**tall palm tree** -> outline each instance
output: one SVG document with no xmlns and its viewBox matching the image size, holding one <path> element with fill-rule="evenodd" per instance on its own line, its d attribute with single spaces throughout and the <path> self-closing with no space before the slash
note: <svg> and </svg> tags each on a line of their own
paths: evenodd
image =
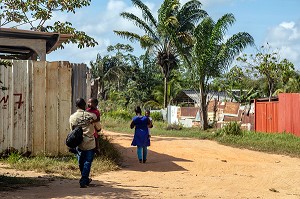
<svg viewBox="0 0 300 199">
<path fill-rule="evenodd" d="M 187 49 L 192 46 L 192 32 L 194 28 L 194 24 L 207 15 L 205 11 L 201 10 L 201 3 L 197 0 L 192 0 L 186 3 L 181 8 L 180 5 L 179 0 L 165 0 L 158 11 L 158 21 L 154 16 L 146 5 L 140 0 L 132 0 L 133 5 L 140 9 L 142 13 L 142 19 L 131 13 L 125 12 L 120 13 L 122 17 L 133 22 L 138 27 L 144 31 L 144 35 L 140 35 L 136 33 L 125 31 L 113 31 L 118 35 L 124 38 L 128 39 L 132 42 L 138 41 L 142 48 L 146 49 L 146 54 L 153 53 L 156 55 L 157 63 L 161 68 L 162 73 L 164 77 L 164 107 L 166 107 L 168 102 L 167 96 L 168 80 L 171 71 L 177 68 L 178 64 L 178 55 L 187 58 L 186 52 L 191 52 Z"/>
<path fill-rule="evenodd" d="M 201 116 L 200 118 L 202 126 L 204 130 L 208 128 L 207 114 L 207 110 L 208 102 L 207 98 L 209 90 L 209 82 L 212 78 L 219 77 L 225 69 L 229 67 L 235 57 L 248 45 L 254 44 L 254 41 L 251 35 L 245 32 L 240 32 L 231 36 L 228 40 L 225 39 L 225 34 L 229 26 L 235 22 L 234 14 L 224 14 L 216 23 L 210 17 L 206 17 L 196 28 L 194 34 L 195 38 L 195 44 L 192 50 L 192 55 L 190 68 L 192 72 L 193 78 L 196 80 L 198 89 L 199 89 L 200 109 Z"/>
</svg>

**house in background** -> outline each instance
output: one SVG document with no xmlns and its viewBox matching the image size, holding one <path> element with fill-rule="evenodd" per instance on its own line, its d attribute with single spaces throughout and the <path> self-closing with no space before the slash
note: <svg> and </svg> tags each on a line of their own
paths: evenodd
<svg viewBox="0 0 300 199">
<path fill-rule="evenodd" d="M 215 120 L 217 128 L 221 128 L 227 123 L 232 121 L 236 121 L 241 123 L 243 129 L 254 130 L 254 104 L 243 106 L 236 102 L 231 102 L 234 100 L 228 96 L 225 92 L 210 92 L 208 95 L 208 99 L 210 99 L 208 106 L 208 118 L 209 124 L 213 124 Z M 172 101 L 177 107 L 177 114 L 178 122 L 182 124 L 186 127 L 200 126 L 199 98 L 199 92 L 192 90 L 184 90 L 178 94 Z M 237 95 L 239 91 L 234 91 Z"/>
<path fill-rule="evenodd" d="M 246 105 L 242 105 L 236 102 L 223 100 L 222 102 L 220 99 L 228 99 L 227 96 L 220 94 L 214 94 L 208 105 L 208 118 L 209 124 L 216 120 L 216 127 L 221 128 L 228 123 L 233 121 L 240 122 L 242 129 L 259 132 L 276 133 L 291 133 L 297 136 L 300 136 L 300 127 L 299 123 L 300 117 L 300 93 L 280 93 L 278 96 L 271 99 L 265 98 L 251 100 L 250 104 Z M 198 126 L 200 125 L 199 116 L 200 116 L 198 104 L 199 104 L 199 95 L 194 91 L 182 91 L 179 95 L 174 98 L 173 102 L 177 102 L 177 114 L 178 122 L 182 124 L 186 127 Z M 188 107 L 180 107 L 180 105 L 188 105 Z"/>
<path fill-rule="evenodd" d="M 199 101 L 200 103 L 199 96 L 199 91 L 193 90 L 182 90 L 182 91 L 178 93 L 176 97 L 171 101 L 171 104 L 177 105 L 184 107 L 199 107 Z M 232 99 L 228 96 L 226 92 L 220 92 L 210 91 L 208 95 L 208 99 L 213 100 L 215 99 L 219 101 L 231 101 L 234 99 Z"/>
</svg>

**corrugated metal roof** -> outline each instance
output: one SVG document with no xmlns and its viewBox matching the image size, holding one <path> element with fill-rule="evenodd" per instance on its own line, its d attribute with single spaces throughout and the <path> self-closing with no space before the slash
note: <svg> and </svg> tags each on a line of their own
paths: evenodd
<svg viewBox="0 0 300 199">
<path fill-rule="evenodd" d="M 185 102 L 186 103 L 191 103 L 191 101 L 196 104 L 199 104 L 200 102 L 200 95 L 199 91 L 193 90 L 182 90 L 173 100 L 173 102 L 177 104 Z M 227 99 L 230 99 L 226 92 L 218 92 L 210 91 L 208 94 L 208 100 L 217 99 L 220 101 Z"/>
</svg>

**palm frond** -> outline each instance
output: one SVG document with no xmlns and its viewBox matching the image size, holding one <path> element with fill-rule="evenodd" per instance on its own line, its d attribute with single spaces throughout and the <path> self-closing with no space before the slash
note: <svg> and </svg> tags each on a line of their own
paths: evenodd
<svg viewBox="0 0 300 199">
<path fill-rule="evenodd" d="M 240 32 L 236 34 L 235 34 L 227 40 L 225 44 L 223 46 L 219 54 L 219 55 L 218 59 L 222 60 L 226 60 L 226 62 L 221 63 L 222 65 L 227 66 L 232 62 L 235 56 L 236 56 L 249 45 L 254 45 L 254 40 L 252 36 L 248 33 L 244 32 Z"/>
<path fill-rule="evenodd" d="M 216 42 L 222 42 L 223 38 L 224 38 L 225 34 L 229 27 L 230 26 L 235 22 L 235 18 L 233 14 L 229 13 L 224 15 L 216 22 L 216 23 L 213 30 L 212 35 L 212 40 Z"/>
<path fill-rule="evenodd" d="M 126 31 L 118 31 L 114 30 L 114 33 L 123 38 L 130 40 L 132 42 L 138 41 L 138 43 L 141 39 L 141 36 L 135 33 L 130 32 Z"/>
<path fill-rule="evenodd" d="M 131 13 L 126 12 L 122 12 L 120 15 L 125 19 L 126 19 L 133 22 L 136 26 L 143 30 L 152 37 L 155 38 L 157 38 L 156 33 L 155 35 L 154 29 L 150 27 L 147 23 L 135 15 Z"/>
<path fill-rule="evenodd" d="M 132 0 L 133 5 L 134 5 L 139 8 L 141 9 L 143 17 L 145 20 L 151 23 L 151 26 L 155 26 L 153 27 L 157 28 L 157 21 L 152 14 L 149 8 L 143 3 L 141 2 L 143 1 L 137 0 Z"/>
<path fill-rule="evenodd" d="M 184 4 L 180 10 L 177 15 L 178 20 L 180 23 L 181 24 L 180 31 L 192 29 L 194 28 L 194 24 L 198 22 L 199 22 L 199 20 L 207 16 L 207 12 L 201 9 L 202 4 L 198 1 L 196 0 L 192 0 Z"/>
<path fill-rule="evenodd" d="M 200 51 L 201 52 L 206 49 L 209 49 L 210 47 L 210 43 L 212 31 L 215 24 L 211 17 L 207 17 L 202 20 L 202 22 L 195 28 L 194 35 L 196 40 L 195 47 L 196 52 Z"/>
<path fill-rule="evenodd" d="M 161 6 L 159 10 L 158 20 L 159 24 L 163 26 L 165 21 L 169 19 L 171 17 L 176 15 L 175 11 L 179 6 L 180 4 L 178 0 L 164 0 L 164 1 Z"/>
</svg>

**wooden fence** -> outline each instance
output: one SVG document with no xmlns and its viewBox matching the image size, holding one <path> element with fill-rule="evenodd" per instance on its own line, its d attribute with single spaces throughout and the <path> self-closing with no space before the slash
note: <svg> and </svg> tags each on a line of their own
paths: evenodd
<svg viewBox="0 0 300 199">
<path fill-rule="evenodd" d="M 71 64 L 72 66 L 72 102 L 75 102 L 77 98 L 81 97 L 82 98 L 86 99 L 90 97 L 91 95 L 91 76 L 89 70 L 86 66 L 85 64 Z M 76 111 L 75 103 L 73 103 L 72 106 L 72 113 Z"/>
<path fill-rule="evenodd" d="M 69 117 L 72 112 L 74 94 L 71 92 L 76 93 L 75 99 L 80 95 L 85 98 L 87 97 L 86 91 L 86 76 L 83 77 L 79 75 L 72 80 L 72 65 L 68 62 L 48 62 L 26 61 L 15 61 L 14 59 L 12 66 L 7 68 L 1 67 L 0 71 L 2 83 L 0 93 L 0 149 L 2 152 L 8 149 L 15 149 L 21 152 L 30 152 L 34 155 L 41 154 L 52 155 L 67 154 L 67 148 L 65 145 L 65 138 L 69 130 Z M 79 69 L 83 72 L 81 68 L 87 68 L 83 66 L 74 66 Z M 78 85 L 74 82 L 85 82 Z"/>
</svg>

